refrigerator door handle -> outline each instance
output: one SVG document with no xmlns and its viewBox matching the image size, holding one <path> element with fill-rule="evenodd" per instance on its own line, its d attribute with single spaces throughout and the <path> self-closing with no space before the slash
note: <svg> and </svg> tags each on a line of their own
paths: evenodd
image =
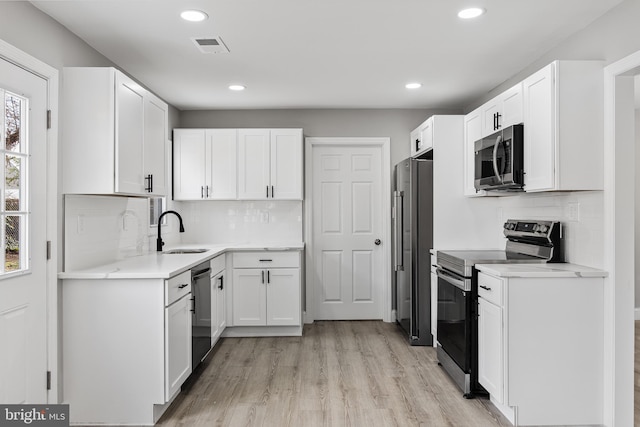
<svg viewBox="0 0 640 427">
<path fill-rule="evenodd" d="M 394 267 L 395 271 L 404 271 L 403 258 L 403 195 L 403 191 L 394 191 L 395 216 L 394 223 L 395 236 L 394 241 L 395 265 Z"/>
</svg>

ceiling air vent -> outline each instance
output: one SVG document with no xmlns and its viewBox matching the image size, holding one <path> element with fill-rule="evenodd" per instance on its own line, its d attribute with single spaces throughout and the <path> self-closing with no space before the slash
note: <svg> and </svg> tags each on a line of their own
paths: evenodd
<svg viewBox="0 0 640 427">
<path fill-rule="evenodd" d="M 220 37 L 203 37 L 201 38 L 192 38 L 193 41 L 202 53 L 229 53 L 229 50 Z"/>
</svg>

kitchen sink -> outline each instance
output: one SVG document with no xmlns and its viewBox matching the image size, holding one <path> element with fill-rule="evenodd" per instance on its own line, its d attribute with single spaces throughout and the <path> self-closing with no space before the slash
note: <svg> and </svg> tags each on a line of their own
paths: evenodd
<svg viewBox="0 0 640 427">
<path fill-rule="evenodd" d="M 190 248 L 187 248 L 183 249 L 174 249 L 161 252 L 164 254 L 194 254 L 206 252 L 208 249 L 197 248 L 197 249 Z"/>
</svg>

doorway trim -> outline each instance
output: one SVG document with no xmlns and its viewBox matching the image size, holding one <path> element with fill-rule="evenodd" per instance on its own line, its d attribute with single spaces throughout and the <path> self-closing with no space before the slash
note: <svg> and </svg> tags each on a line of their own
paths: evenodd
<svg viewBox="0 0 640 427">
<path fill-rule="evenodd" d="M 604 309 L 605 320 L 604 391 L 603 421 L 606 426 L 623 425 L 632 425 L 634 414 L 634 285 L 634 232 L 630 232 L 634 226 L 634 181 L 629 179 L 629 171 L 635 171 L 635 160 L 633 75 L 640 73 L 640 51 L 607 66 L 604 70 L 604 248 L 604 267 L 610 274 L 605 280 Z"/>
<path fill-rule="evenodd" d="M 312 235 L 313 225 L 312 220 L 313 148 L 319 146 L 340 146 L 344 145 L 359 146 L 378 146 L 382 148 L 382 175 L 381 179 L 383 195 L 382 200 L 383 212 L 383 241 L 388 243 L 383 245 L 383 289 L 378 290 L 381 299 L 383 322 L 392 322 L 391 311 L 392 292 L 391 285 L 391 188 L 390 141 L 390 137 L 305 137 L 305 179 L 304 216 L 305 224 L 304 228 L 305 236 L 305 291 L 304 323 L 313 323 L 315 319 L 314 312 L 314 291 L 313 287 L 315 282 L 312 268 L 314 259 Z"/>
<path fill-rule="evenodd" d="M 58 264 L 57 255 L 61 238 L 58 232 L 58 220 L 59 215 L 57 199 L 58 194 L 58 118 L 59 74 L 58 70 L 0 39 L 0 57 L 44 79 L 47 83 L 47 107 L 51 112 L 50 127 L 47 133 L 47 173 L 46 206 L 47 212 L 46 235 L 47 241 L 52 242 L 50 255 L 46 269 L 47 344 L 47 369 L 51 374 L 51 389 L 47 391 L 47 403 L 57 403 L 59 399 L 59 368 L 60 362 L 58 348 L 58 282 L 57 278 Z"/>
</svg>

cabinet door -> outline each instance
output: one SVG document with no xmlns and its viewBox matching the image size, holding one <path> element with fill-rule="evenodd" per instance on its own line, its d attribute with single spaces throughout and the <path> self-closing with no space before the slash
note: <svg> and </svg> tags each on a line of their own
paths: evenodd
<svg viewBox="0 0 640 427">
<path fill-rule="evenodd" d="M 218 319 L 219 315 L 218 311 L 219 307 L 219 300 L 220 296 L 218 287 L 221 274 L 212 277 L 210 287 L 210 299 L 211 297 L 210 305 L 211 311 L 210 315 L 211 323 L 211 341 L 213 345 L 219 336 L 221 332 L 219 329 L 219 323 Z"/>
<path fill-rule="evenodd" d="M 115 122 L 116 133 L 115 150 L 116 165 L 115 170 L 115 193 L 144 194 L 143 161 L 144 93 L 144 89 L 121 73 L 116 73 Z"/>
<path fill-rule="evenodd" d="M 289 269 L 271 269 L 267 270 L 267 325 L 300 325 L 301 302 L 300 297 L 300 269 L 287 268 Z"/>
<path fill-rule="evenodd" d="M 502 104 L 500 99 L 501 98 L 497 97 L 486 103 L 481 107 L 482 123 L 482 137 L 489 135 L 495 132 L 500 129 L 499 125 L 501 121 L 502 115 Z"/>
<path fill-rule="evenodd" d="M 217 326 L 220 336 L 226 327 L 226 286 L 225 271 L 223 270 L 218 276 L 217 282 L 216 284 L 218 292 L 217 309 Z"/>
<path fill-rule="evenodd" d="M 205 130 L 201 129 L 174 129 L 173 154 L 173 200 L 198 200 L 202 199 L 204 195 L 205 175 Z"/>
<path fill-rule="evenodd" d="M 270 131 L 267 129 L 240 129 L 238 132 L 238 198 L 246 200 L 259 200 L 266 199 L 271 194 L 270 183 Z"/>
<path fill-rule="evenodd" d="M 554 63 L 546 67 L 524 80 L 523 84 L 524 98 L 524 182 L 524 191 L 543 191 L 555 188 L 556 147 L 556 134 L 555 113 L 556 105 L 554 71 Z"/>
<path fill-rule="evenodd" d="M 434 132 L 434 120 L 432 116 L 428 120 L 423 123 L 420 127 L 420 143 L 417 151 L 417 155 L 423 153 L 433 148 Z"/>
<path fill-rule="evenodd" d="M 520 83 L 506 91 L 500 95 L 502 107 L 502 116 L 499 121 L 500 129 L 516 124 L 523 123 L 523 100 L 522 83 Z"/>
<path fill-rule="evenodd" d="M 192 325 L 190 307 L 190 298 L 191 294 L 188 294 L 165 309 L 165 400 L 168 401 L 180 388 L 183 383 L 191 373 L 192 369 L 192 348 L 191 331 Z"/>
<path fill-rule="evenodd" d="M 163 102 L 152 94 L 146 93 L 144 103 L 144 160 L 143 179 L 145 179 L 145 192 L 157 196 L 165 196 L 167 193 L 167 150 L 166 143 L 167 139 L 168 111 L 167 104 Z M 151 182 L 146 178 L 151 176 Z M 149 187 L 151 191 L 147 190 Z"/>
<path fill-rule="evenodd" d="M 430 275 L 431 279 L 431 333 L 433 337 L 433 346 L 436 347 L 437 335 L 437 316 L 438 294 L 438 283 L 437 274 L 432 271 Z"/>
<path fill-rule="evenodd" d="M 504 397 L 504 373 L 502 308 L 489 302 L 482 298 L 478 298 L 478 307 L 479 311 L 478 322 L 478 381 L 490 394 L 498 403 L 503 403 Z"/>
<path fill-rule="evenodd" d="M 234 326 L 261 326 L 266 325 L 266 271 L 262 269 L 234 269 L 233 274 L 233 299 L 233 318 Z"/>
<path fill-rule="evenodd" d="M 205 198 L 228 200 L 237 198 L 237 131 L 234 129 L 206 129 L 206 160 L 207 166 L 206 171 L 207 175 L 206 180 Z"/>
<path fill-rule="evenodd" d="M 480 196 L 485 195 L 485 191 L 477 191 L 474 186 L 475 174 L 475 141 L 482 139 L 482 118 L 480 109 L 476 109 L 464 117 L 464 146 L 463 150 L 464 156 L 464 169 L 463 173 L 464 185 L 463 191 L 465 196 Z"/>
<path fill-rule="evenodd" d="M 276 199 L 289 199 L 302 200 L 302 169 L 303 158 L 302 139 L 302 131 L 299 129 L 272 129 L 270 137 L 271 144 L 270 155 L 271 160 L 270 175 L 271 190 L 270 197 Z"/>
<path fill-rule="evenodd" d="M 417 153 L 418 149 L 421 145 L 421 143 L 420 128 L 416 128 L 411 132 L 410 137 L 410 154 L 412 157 Z"/>
</svg>

